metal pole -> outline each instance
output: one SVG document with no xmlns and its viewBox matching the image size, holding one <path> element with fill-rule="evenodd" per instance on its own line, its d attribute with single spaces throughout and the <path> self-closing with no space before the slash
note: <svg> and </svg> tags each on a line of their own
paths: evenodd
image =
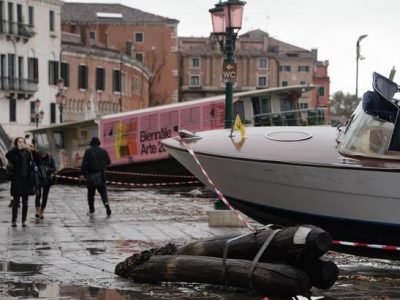
<svg viewBox="0 0 400 300">
<path fill-rule="evenodd" d="M 226 84 L 225 95 L 226 96 L 225 103 L 225 128 L 231 128 L 233 123 L 233 82 L 229 80 Z M 226 54 L 226 60 L 228 64 L 234 62 L 234 45 L 235 41 L 234 30 L 231 28 L 227 28 L 226 31 L 226 39 L 225 48 L 224 50 Z"/>
<path fill-rule="evenodd" d="M 358 101 L 358 77 L 359 61 L 361 56 L 360 55 L 360 44 L 361 40 L 367 37 L 367 35 L 360 35 L 357 41 L 356 48 L 356 84 L 355 99 L 357 103 Z"/>
<path fill-rule="evenodd" d="M 359 43 L 357 43 L 357 48 L 356 65 L 356 85 L 355 96 L 355 100 L 358 101 L 358 77 L 359 61 Z"/>
</svg>

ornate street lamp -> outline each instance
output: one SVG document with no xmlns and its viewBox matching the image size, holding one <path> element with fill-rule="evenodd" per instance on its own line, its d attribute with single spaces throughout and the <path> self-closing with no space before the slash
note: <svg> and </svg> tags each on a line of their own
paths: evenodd
<svg viewBox="0 0 400 300">
<path fill-rule="evenodd" d="M 60 114 L 60 123 L 63 123 L 63 106 L 64 108 L 66 98 L 65 97 L 63 93 L 64 91 L 64 80 L 61 78 L 57 81 L 58 91 L 55 97 L 56 97 L 56 104 L 58 105 Z"/>
<path fill-rule="evenodd" d="M 356 86 L 355 97 L 355 101 L 358 102 L 358 76 L 359 64 L 359 60 L 361 60 L 365 58 L 360 55 L 360 44 L 361 40 L 367 37 L 369 35 L 365 35 L 367 34 L 359 36 L 359 37 L 356 44 Z"/>
<path fill-rule="evenodd" d="M 224 78 L 226 82 L 225 97 L 226 95 L 225 104 L 225 128 L 231 128 L 233 123 L 233 82 L 236 78 L 236 66 L 234 58 L 235 44 L 238 32 L 242 28 L 243 10 L 246 2 L 235 0 L 230 0 L 217 3 L 214 8 L 210 9 L 213 27 L 213 34 L 217 39 L 220 45 L 222 51 L 226 54 L 226 58 L 224 61 L 224 73 L 230 75 Z"/>
</svg>

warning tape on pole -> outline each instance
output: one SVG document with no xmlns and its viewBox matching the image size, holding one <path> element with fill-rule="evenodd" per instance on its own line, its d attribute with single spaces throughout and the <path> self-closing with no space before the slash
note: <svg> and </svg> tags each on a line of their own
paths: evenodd
<svg viewBox="0 0 400 300">
<path fill-rule="evenodd" d="M 106 170 L 105 173 L 115 174 L 128 175 L 138 176 L 157 177 L 176 178 L 186 178 L 195 179 L 196 177 L 192 175 L 180 175 L 168 174 L 148 173 L 130 172 L 116 171 Z M 68 169 L 80 170 L 80 168 L 70 168 Z"/>
<path fill-rule="evenodd" d="M 359 242 L 351 242 L 336 240 L 332 240 L 333 244 L 337 245 L 354 247 L 365 248 L 378 249 L 392 251 L 400 251 L 400 246 L 387 245 L 371 244 Z"/>
<path fill-rule="evenodd" d="M 198 184 L 201 182 L 197 180 L 195 181 L 183 181 L 177 182 L 157 183 L 141 183 L 143 184 L 133 183 L 124 182 L 108 181 L 107 179 L 106 183 L 109 184 L 122 186 L 139 187 L 137 188 L 145 187 L 143 188 L 153 187 L 157 187 L 174 186 L 185 185 Z M 84 180 L 80 180 L 80 178 L 78 177 L 69 176 L 61 175 L 55 175 L 55 177 L 65 179 L 77 181 L 86 181 Z"/>
<path fill-rule="evenodd" d="M 192 148 L 180 138 L 179 140 L 181 144 L 183 144 L 195 161 L 206 178 L 210 185 L 217 195 L 219 199 L 223 201 L 226 206 L 235 213 L 235 214 L 241 222 L 249 228 L 252 232 L 256 232 L 256 229 L 251 226 L 242 216 L 238 211 L 233 208 L 225 197 L 222 193 L 216 186 L 200 163 Z"/>
</svg>

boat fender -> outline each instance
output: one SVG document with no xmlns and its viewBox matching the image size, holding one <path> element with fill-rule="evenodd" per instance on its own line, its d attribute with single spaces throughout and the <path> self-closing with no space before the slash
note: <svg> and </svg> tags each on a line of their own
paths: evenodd
<svg viewBox="0 0 400 300">
<path fill-rule="evenodd" d="M 293 239 L 293 244 L 306 244 L 306 240 L 308 235 L 311 231 L 313 229 L 306 227 L 300 226 L 295 233 Z"/>
</svg>

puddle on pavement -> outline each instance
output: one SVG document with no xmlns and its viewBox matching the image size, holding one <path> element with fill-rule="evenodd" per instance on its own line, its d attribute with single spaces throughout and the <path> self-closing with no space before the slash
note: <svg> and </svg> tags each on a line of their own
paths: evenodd
<svg viewBox="0 0 400 300">
<path fill-rule="evenodd" d="M 102 248 L 91 247 L 87 247 L 86 249 L 90 254 L 91 255 L 97 255 L 102 254 L 106 252 L 106 249 Z"/>
<path fill-rule="evenodd" d="M 114 300 L 131 300 L 177 299 L 208 299 L 243 300 L 249 300 L 260 299 L 259 295 L 254 295 L 240 291 L 222 290 L 212 290 L 208 287 L 203 285 L 171 285 L 157 286 L 145 285 L 128 289 L 118 289 L 91 287 L 71 285 L 46 284 L 38 283 L 18 283 L 9 282 L 1 284 L 0 297 L 8 297 L 6 296 L 18 297 L 18 299 L 30 299 L 31 297 L 43 299 L 91 299 Z"/>
<path fill-rule="evenodd" d="M 41 269 L 42 265 L 40 264 L 34 264 L 18 263 L 10 261 L 11 262 L 0 262 L 0 271 L 3 272 L 9 272 L 28 273 L 38 273 Z"/>
</svg>

